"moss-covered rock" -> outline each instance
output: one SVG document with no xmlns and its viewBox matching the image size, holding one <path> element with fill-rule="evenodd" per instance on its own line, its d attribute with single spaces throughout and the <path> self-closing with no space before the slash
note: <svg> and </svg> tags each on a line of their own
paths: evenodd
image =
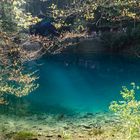
<svg viewBox="0 0 140 140">
<path fill-rule="evenodd" d="M 13 138 L 15 140 L 37 140 L 37 138 L 35 138 L 36 136 L 34 133 L 25 131 L 21 131 L 17 133 L 16 133 Z"/>
</svg>

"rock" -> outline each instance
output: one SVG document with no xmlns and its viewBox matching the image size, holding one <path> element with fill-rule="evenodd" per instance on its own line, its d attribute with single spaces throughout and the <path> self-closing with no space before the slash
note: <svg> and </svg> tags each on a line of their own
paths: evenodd
<svg viewBox="0 0 140 140">
<path fill-rule="evenodd" d="M 53 135 L 48 135 L 45 137 L 49 138 L 53 137 Z"/>
<path fill-rule="evenodd" d="M 88 116 L 93 116 L 95 114 L 91 113 L 87 113 Z"/>
<path fill-rule="evenodd" d="M 82 126 L 86 129 L 91 129 L 93 127 L 84 125 Z"/>
<path fill-rule="evenodd" d="M 62 136 L 60 135 L 57 136 L 58 138 L 62 138 Z"/>
<path fill-rule="evenodd" d="M 28 139 L 31 140 L 38 140 L 38 138 L 31 138 L 33 139 Z"/>
<path fill-rule="evenodd" d="M 37 126 L 33 126 L 32 128 L 37 128 Z"/>
<path fill-rule="evenodd" d="M 37 119 L 40 120 L 45 120 L 46 118 L 46 116 L 38 116 Z"/>
<path fill-rule="evenodd" d="M 106 123 L 110 123 L 112 121 L 108 120 L 103 121 Z"/>
<path fill-rule="evenodd" d="M 60 114 L 57 119 L 60 120 L 64 119 L 65 115 L 64 117 L 64 114 Z"/>
<path fill-rule="evenodd" d="M 77 136 L 80 138 L 84 138 L 84 136 L 82 135 Z"/>
<path fill-rule="evenodd" d="M 62 127 L 66 130 L 68 130 L 70 128 L 66 126 Z"/>
<path fill-rule="evenodd" d="M 89 118 L 96 116 L 95 115 L 95 114 L 89 112 L 89 113 L 84 114 L 81 118 L 86 118 L 84 119 Z"/>
<path fill-rule="evenodd" d="M 38 136 L 43 136 L 40 134 L 38 134 Z"/>
<path fill-rule="evenodd" d="M 4 124 L 8 124 L 8 122 L 4 122 Z"/>
</svg>

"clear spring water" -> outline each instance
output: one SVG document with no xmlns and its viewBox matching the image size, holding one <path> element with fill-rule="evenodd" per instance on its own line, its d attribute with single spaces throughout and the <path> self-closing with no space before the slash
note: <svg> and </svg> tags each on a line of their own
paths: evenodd
<svg viewBox="0 0 140 140">
<path fill-rule="evenodd" d="M 39 82 L 40 86 L 35 92 L 29 95 L 26 99 L 30 102 L 30 106 L 36 111 L 46 112 L 51 113 L 64 113 L 64 114 L 68 113 L 70 114 L 76 111 L 85 113 L 86 112 L 101 112 L 108 111 L 108 107 L 111 101 L 120 99 L 119 90 L 120 92 L 122 84 L 128 86 L 131 82 L 135 82 L 140 85 L 140 60 L 137 58 L 131 58 L 127 56 L 123 56 L 106 54 L 107 55 L 99 54 L 88 54 L 84 55 L 84 54 L 79 55 L 75 54 L 72 55 L 68 54 L 60 54 L 58 55 L 43 57 L 38 63 L 44 65 L 38 67 L 40 76 Z"/>
</svg>

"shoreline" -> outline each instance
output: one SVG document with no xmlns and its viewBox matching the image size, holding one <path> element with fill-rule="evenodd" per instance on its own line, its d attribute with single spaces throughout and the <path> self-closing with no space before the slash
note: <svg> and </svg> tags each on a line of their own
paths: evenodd
<svg viewBox="0 0 140 140">
<path fill-rule="evenodd" d="M 118 54 L 123 55 L 138 56 L 139 58 L 139 52 L 138 50 L 139 44 L 129 44 L 129 46 L 123 46 L 120 48 L 112 48 L 108 46 L 105 46 L 105 45 L 101 40 L 99 36 L 88 36 L 85 34 L 79 34 L 67 33 L 63 38 L 59 38 L 52 40 L 50 40 L 46 38 L 40 38 L 40 40 L 39 41 L 37 37 L 29 38 L 28 40 L 21 44 L 22 48 L 24 51 L 29 53 L 29 57 L 31 57 L 30 55 L 34 54 L 33 58 L 37 55 L 38 58 L 45 54 L 50 55 L 48 54 L 53 55 L 64 53 L 75 53 L 73 54 L 93 53 Z M 49 45 L 50 44 L 52 45 Z"/>
<path fill-rule="evenodd" d="M 35 134 L 34 138 L 30 139 L 33 140 L 58 140 L 56 139 L 63 140 L 95 140 L 108 140 L 109 137 L 113 127 L 120 122 L 112 114 L 104 113 L 99 113 L 95 114 L 91 113 L 87 113 L 85 114 L 81 114 L 76 117 L 70 117 L 59 115 L 40 114 L 26 117 L 11 116 L 9 113 L 9 116 L 1 115 L 0 116 L 0 125 L 1 129 L 0 136 L 1 140 L 18 140 L 13 138 L 19 133 L 23 133 L 28 132 Z M 25 139 L 20 139 L 23 140 Z"/>
</svg>

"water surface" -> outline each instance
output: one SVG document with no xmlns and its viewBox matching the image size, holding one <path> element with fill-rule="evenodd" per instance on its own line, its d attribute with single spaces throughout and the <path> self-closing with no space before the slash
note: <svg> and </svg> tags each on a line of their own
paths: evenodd
<svg viewBox="0 0 140 140">
<path fill-rule="evenodd" d="M 122 85 L 128 85 L 132 82 L 137 82 L 135 83 L 140 84 L 140 61 L 138 58 L 134 58 L 126 56 L 115 55 L 107 54 L 106 55 L 100 54 L 59 54 L 52 56 L 46 56 L 39 60 L 38 64 L 43 64 L 39 69 L 40 77 L 39 81 L 40 87 L 33 93 L 27 97 L 28 101 L 30 102 L 30 106 L 34 108 L 34 110 L 44 112 L 53 113 L 62 113 L 66 114 L 67 113 L 71 114 L 75 112 L 93 112 L 93 113 L 97 112 L 101 112 L 108 111 L 108 107 L 111 101 L 121 99 L 119 93 Z"/>
</svg>

